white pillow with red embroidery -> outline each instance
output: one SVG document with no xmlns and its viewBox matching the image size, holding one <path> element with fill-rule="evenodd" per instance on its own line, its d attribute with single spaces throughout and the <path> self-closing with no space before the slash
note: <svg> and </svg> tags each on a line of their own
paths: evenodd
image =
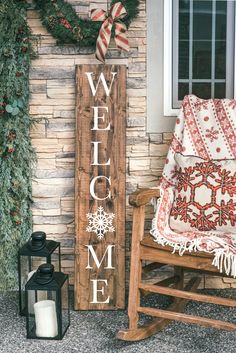
<svg viewBox="0 0 236 353">
<path fill-rule="evenodd" d="M 175 158 L 178 168 L 178 180 L 175 191 L 175 197 L 172 208 L 170 218 L 170 228 L 178 232 L 193 231 L 198 230 L 202 231 L 217 230 L 236 233 L 236 160 L 213 160 L 207 161 L 195 156 L 185 156 L 180 153 L 176 153 Z"/>
</svg>

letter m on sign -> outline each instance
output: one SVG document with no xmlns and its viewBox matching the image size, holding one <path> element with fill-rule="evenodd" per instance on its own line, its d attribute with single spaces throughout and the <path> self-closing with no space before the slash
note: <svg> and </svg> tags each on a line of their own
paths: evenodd
<svg viewBox="0 0 236 353">
<path fill-rule="evenodd" d="M 125 159 L 126 93 L 126 65 L 78 65 L 76 71 L 76 154 L 75 187 L 75 221 L 76 233 L 75 256 L 75 308 L 82 310 L 106 310 L 124 308 L 125 300 Z"/>
</svg>

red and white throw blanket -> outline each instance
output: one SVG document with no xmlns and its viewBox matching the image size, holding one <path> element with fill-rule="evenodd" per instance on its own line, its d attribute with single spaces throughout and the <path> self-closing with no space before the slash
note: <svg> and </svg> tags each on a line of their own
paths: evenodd
<svg viewBox="0 0 236 353">
<path fill-rule="evenodd" d="M 157 242 L 163 245 L 169 245 L 173 247 L 173 252 L 178 251 L 181 256 L 186 251 L 204 251 L 214 254 L 213 264 L 222 272 L 223 270 L 229 275 L 236 277 L 236 229 L 233 234 L 218 230 L 177 232 L 172 230 L 169 225 L 169 221 L 171 209 L 174 199 L 175 186 L 177 182 L 177 169 L 176 162 L 174 158 L 176 152 L 180 152 L 184 155 L 198 156 L 206 160 L 219 159 L 236 159 L 236 100 L 224 99 L 217 99 L 203 100 L 193 95 L 189 95 L 184 98 L 180 112 L 177 119 L 173 138 L 166 161 L 160 186 L 161 194 L 152 227 L 151 233 Z M 236 203 L 234 193 L 234 204 Z"/>
</svg>

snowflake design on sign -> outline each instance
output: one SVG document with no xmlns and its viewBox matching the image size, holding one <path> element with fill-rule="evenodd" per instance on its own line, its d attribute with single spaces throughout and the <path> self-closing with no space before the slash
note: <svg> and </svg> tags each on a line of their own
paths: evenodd
<svg viewBox="0 0 236 353">
<path fill-rule="evenodd" d="M 100 206 L 95 213 L 89 213 L 86 215 L 88 219 L 88 225 L 86 229 L 87 232 L 95 232 L 99 240 L 103 239 L 105 234 L 108 232 L 114 232 L 115 230 L 114 226 L 113 226 L 112 222 L 115 216 L 115 214 L 105 212 L 102 206 Z"/>
</svg>

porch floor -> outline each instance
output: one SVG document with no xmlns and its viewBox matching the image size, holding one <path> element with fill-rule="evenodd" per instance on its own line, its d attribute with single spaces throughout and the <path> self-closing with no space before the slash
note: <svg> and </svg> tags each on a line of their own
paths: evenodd
<svg viewBox="0 0 236 353">
<path fill-rule="evenodd" d="M 42 340 L 32 340 L 26 339 L 25 318 L 18 315 L 18 298 L 16 292 L 8 292 L 0 294 L 0 353 L 119 353 L 208 353 L 236 353 L 236 337 L 235 332 L 229 332 L 176 322 L 171 323 L 167 328 L 146 340 L 132 343 L 120 341 L 115 338 L 115 334 L 119 329 L 128 327 L 127 311 L 77 311 L 71 310 L 71 323 L 70 327 L 62 341 Z M 234 308 L 220 307 L 192 302 L 187 305 L 186 313 L 196 314 L 232 321 L 236 320 L 236 313 Z M 168 298 L 156 297 L 145 298 L 145 304 L 155 306 L 164 307 L 168 304 Z M 200 292 L 211 294 L 218 293 L 223 296 L 235 299 L 236 289 L 224 289 L 222 290 L 205 290 Z"/>
</svg>

